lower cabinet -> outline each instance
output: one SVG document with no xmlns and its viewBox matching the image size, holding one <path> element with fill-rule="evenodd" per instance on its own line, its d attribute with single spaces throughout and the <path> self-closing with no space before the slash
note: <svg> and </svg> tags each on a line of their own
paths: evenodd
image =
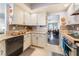
<svg viewBox="0 0 79 59">
<path fill-rule="evenodd" d="M 0 56 L 5 56 L 6 54 L 5 42 L 6 41 L 1 41 L 0 44 Z"/>
<path fill-rule="evenodd" d="M 47 35 L 45 34 L 38 34 L 38 46 L 43 47 L 45 47 L 47 43 Z"/>
<path fill-rule="evenodd" d="M 34 33 L 36 34 L 32 34 L 32 45 L 41 47 L 45 47 L 47 43 L 47 35 L 45 34 L 40 33 L 42 34 L 39 33 L 37 34 L 38 33 Z"/>
<path fill-rule="evenodd" d="M 25 35 L 24 36 L 24 42 L 23 51 L 25 51 L 31 44 L 31 34 L 27 34 Z"/>
<path fill-rule="evenodd" d="M 38 35 L 36 34 L 32 34 L 32 45 L 37 46 L 38 42 Z"/>
</svg>

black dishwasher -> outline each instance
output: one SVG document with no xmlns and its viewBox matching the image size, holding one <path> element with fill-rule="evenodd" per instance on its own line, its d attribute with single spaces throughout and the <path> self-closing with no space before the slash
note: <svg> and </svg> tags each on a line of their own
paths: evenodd
<svg viewBox="0 0 79 59">
<path fill-rule="evenodd" d="M 23 42 L 24 36 L 22 35 L 20 36 L 19 36 L 7 39 L 6 42 L 6 55 L 9 56 L 17 56 L 23 52 Z"/>
</svg>

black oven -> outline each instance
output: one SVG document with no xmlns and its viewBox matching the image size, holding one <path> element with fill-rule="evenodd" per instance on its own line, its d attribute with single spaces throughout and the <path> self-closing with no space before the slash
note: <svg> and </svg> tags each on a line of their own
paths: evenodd
<svg viewBox="0 0 79 59">
<path fill-rule="evenodd" d="M 23 51 L 23 40 L 24 36 L 20 35 L 22 36 L 19 36 L 7 39 L 6 42 L 6 55 L 9 56 L 16 56 L 22 53 Z"/>
</svg>

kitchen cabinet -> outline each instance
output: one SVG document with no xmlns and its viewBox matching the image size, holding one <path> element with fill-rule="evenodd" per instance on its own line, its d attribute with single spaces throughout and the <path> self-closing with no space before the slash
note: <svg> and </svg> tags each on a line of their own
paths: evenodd
<svg viewBox="0 0 79 59">
<path fill-rule="evenodd" d="M 78 24 L 79 24 L 79 19 L 78 21 L 79 16 L 77 15 L 76 16 L 71 14 L 77 14 L 75 12 L 79 9 L 79 4 L 77 3 L 73 3 L 75 4 L 71 4 L 68 9 L 67 11 L 67 15 L 68 19 L 67 22 L 68 24 L 66 25 Z"/>
<path fill-rule="evenodd" d="M 28 25 L 32 26 L 37 25 L 37 14 L 33 13 L 34 14 L 31 14 L 27 12 L 25 14 L 25 24 Z"/>
<path fill-rule="evenodd" d="M 22 35 L 18 36 L 17 36 L 9 38 L 6 40 L 5 39 L 6 49 L 6 56 L 17 56 L 23 52 L 23 46 L 24 36 Z"/>
<path fill-rule="evenodd" d="M 37 14 L 33 13 L 32 15 L 31 13 L 31 18 L 30 21 L 31 19 L 30 23 L 29 21 L 30 25 L 37 25 Z"/>
<path fill-rule="evenodd" d="M 34 26 L 41 25 L 46 25 L 46 14 L 44 13 L 33 13 L 29 15 L 26 15 L 25 17 L 29 16 L 28 17 L 26 20 L 26 25 L 30 25 Z"/>
<path fill-rule="evenodd" d="M 6 54 L 6 50 L 5 41 L 1 41 L 0 44 L 0 56 L 5 56 Z"/>
<path fill-rule="evenodd" d="M 69 15 L 73 15 L 72 14 L 74 11 L 74 4 L 73 3 L 71 4 L 70 5 L 68 9 L 67 12 Z"/>
<path fill-rule="evenodd" d="M 31 25 L 31 14 L 29 12 L 25 12 L 24 15 L 25 21 L 25 25 Z"/>
<path fill-rule="evenodd" d="M 47 42 L 47 35 L 45 34 L 38 34 L 38 46 L 43 47 L 45 47 Z"/>
<path fill-rule="evenodd" d="M 23 11 L 19 6 L 15 5 L 14 4 L 14 8 L 13 11 L 14 9 L 13 17 L 12 24 L 18 24 L 23 25 L 24 23 L 24 12 Z"/>
<path fill-rule="evenodd" d="M 74 3 L 74 12 L 78 10 L 79 10 L 79 3 Z"/>
<path fill-rule="evenodd" d="M 74 4 L 71 4 L 68 9 L 67 12 L 67 25 L 76 24 L 76 17 L 74 16 L 72 16 L 72 14 L 74 11 Z"/>
<path fill-rule="evenodd" d="M 41 33 L 34 33 L 36 34 L 32 34 L 32 45 L 40 47 L 45 47 L 47 43 L 47 38 L 46 34 L 41 34 L 43 33 L 39 34 Z"/>
<path fill-rule="evenodd" d="M 46 14 L 44 13 L 38 13 L 37 15 L 37 19 L 38 23 L 37 21 L 38 25 L 46 25 Z"/>
<path fill-rule="evenodd" d="M 36 34 L 32 34 L 32 45 L 37 46 L 38 46 L 38 35 Z"/>
<path fill-rule="evenodd" d="M 23 51 L 25 51 L 31 44 L 31 34 L 27 34 L 25 35 L 24 36 L 24 42 Z"/>
</svg>

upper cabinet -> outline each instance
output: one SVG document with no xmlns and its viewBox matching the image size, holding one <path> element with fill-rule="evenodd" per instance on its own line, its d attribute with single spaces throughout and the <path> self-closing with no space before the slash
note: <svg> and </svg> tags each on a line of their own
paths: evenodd
<svg viewBox="0 0 79 59">
<path fill-rule="evenodd" d="M 20 7 L 16 5 L 15 4 L 13 11 L 14 9 L 13 17 L 12 24 L 18 24 L 23 25 L 24 23 L 24 10 L 20 8 L 22 7 Z"/>
<path fill-rule="evenodd" d="M 39 13 L 31 13 L 31 10 L 30 12 L 26 9 L 28 8 L 23 8 L 24 6 L 26 5 L 18 4 L 10 4 L 6 5 L 8 6 L 8 20 L 9 24 L 13 24 L 22 25 L 35 26 L 41 25 L 42 26 L 46 25 L 46 13 L 41 12 Z M 22 7 L 22 6 L 23 6 L 23 7 Z"/>
<path fill-rule="evenodd" d="M 75 3 L 73 5 L 74 9 L 74 13 L 73 11 L 72 15 L 79 15 L 79 3 Z"/>
<path fill-rule="evenodd" d="M 22 25 L 27 25 L 29 23 L 30 17 L 30 12 L 26 10 L 25 9 L 27 8 L 23 8 L 25 6 L 23 4 L 23 7 L 22 6 L 22 4 L 9 4 L 7 5 L 8 7 L 8 20 L 9 24 L 13 24 Z M 27 20 L 27 21 L 26 22 L 26 20 Z"/>
<path fill-rule="evenodd" d="M 32 25 L 30 24 L 31 20 L 31 14 L 28 12 L 24 12 L 24 13 L 25 25 Z"/>
<path fill-rule="evenodd" d="M 72 15 L 72 14 L 74 11 L 74 4 L 70 4 L 68 10 L 67 11 L 68 15 Z"/>
<path fill-rule="evenodd" d="M 79 3 L 75 3 L 74 6 L 75 8 L 74 9 L 75 11 L 79 9 Z"/>
<path fill-rule="evenodd" d="M 68 24 L 67 25 L 75 24 L 79 24 L 79 18 L 78 20 L 79 16 L 76 14 L 79 14 L 74 12 L 77 11 L 79 8 L 79 4 L 71 4 L 68 9 L 67 12 L 67 18 L 68 16 L 67 21 Z"/>
<path fill-rule="evenodd" d="M 46 25 L 46 14 L 44 13 L 32 13 L 28 16 L 30 16 L 29 19 L 26 19 L 26 25 L 35 26 L 41 25 L 42 26 Z M 27 17 L 27 16 L 26 15 L 26 17 Z"/>
<path fill-rule="evenodd" d="M 70 5 L 68 9 L 68 14 L 71 15 L 75 15 L 79 13 L 79 3 L 74 3 L 70 4 Z"/>
<path fill-rule="evenodd" d="M 38 25 L 46 25 L 46 13 L 39 13 L 37 16 Z"/>
<path fill-rule="evenodd" d="M 8 16 L 8 20 L 9 24 L 24 24 L 24 16 L 23 11 L 24 11 L 21 7 L 16 4 L 9 4 L 8 3 L 7 8 L 8 14 L 7 12 Z"/>
<path fill-rule="evenodd" d="M 36 13 L 32 13 L 31 15 L 31 19 L 30 24 L 33 25 L 37 25 L 37 14 Z"/>
<path fill-rule="evenodd" d="M 74 8 L 74 4 L 71 4 L 68 9 L 67 12 L 67 25 L 76 24 L 77 22 L 76 21 L 76 17 L 71 15 L 73 14 L 71 13 L 73 13 L 75 9 Z"/>
<path fill-rule="evenodd" d="M 37 25 L 37 14 L 33 13 L 33 14 L 26 12 L 25 13 L 25 24 L 29 26 L 33 26 Z"/>
</svg>

